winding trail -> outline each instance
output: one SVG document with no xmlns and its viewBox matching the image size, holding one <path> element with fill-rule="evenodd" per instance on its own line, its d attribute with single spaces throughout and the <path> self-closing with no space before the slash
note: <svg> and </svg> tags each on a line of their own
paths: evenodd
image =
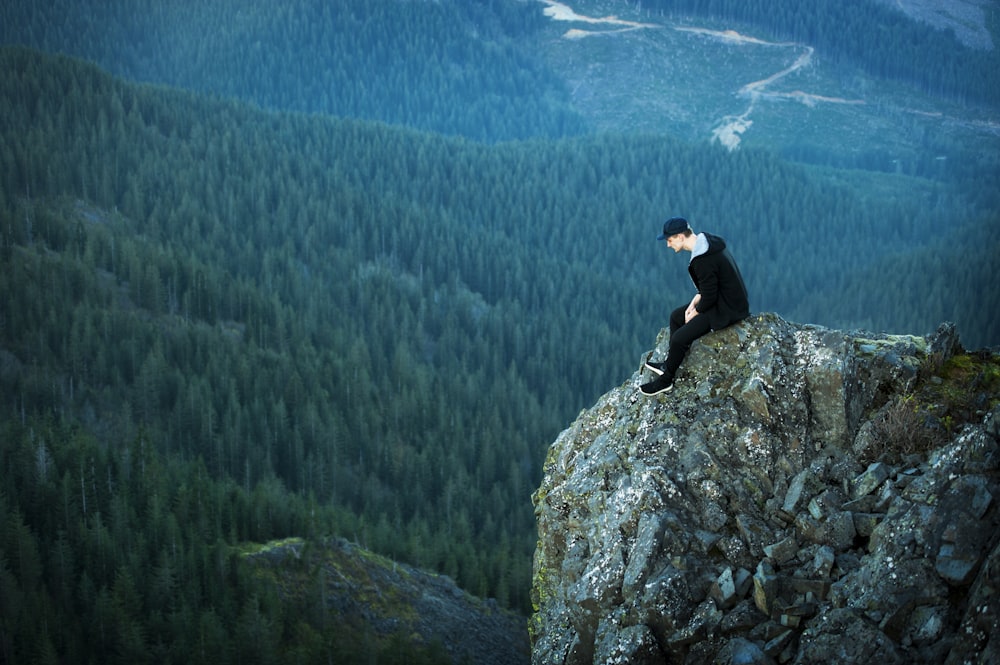
<svg viewBox="0 0 1000 665">
<path fill-rule="evenodd" d="M 865 104 L 864 100 L 842 98 L 819 95 L 800 90 L 786 91 L 774 91 L 769 88 L 777 81 L 810 65 L 814 51 L 813 47 L 795 42 L 771 42 L 743 35 L 733 30 L 719 31 L 697 28 L 676 27 L 675 30 L 694 33 L 722 41 L 728 44 L 801 49 L 801 53 L 791 65 L 763 79 L 746 84 L 737 91 L 739 96 L 749 98 L 749 106 L 741 115 L 724 116 L 713 131 L 713 139 L 718 141 L 730 150 L 738 149 L 742 134 L 752 125 L 751 117 L 757 102 L 762 99 L 795 101 L 811 107 L 819 103 L 850 104 L 858 105 Z"/>
</svg>

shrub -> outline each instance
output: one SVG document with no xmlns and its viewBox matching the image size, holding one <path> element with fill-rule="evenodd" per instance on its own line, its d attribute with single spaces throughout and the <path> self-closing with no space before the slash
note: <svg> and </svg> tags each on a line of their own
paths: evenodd
<svg viewBox="0 0 1000 665">
<path fill-rule="evenodd" d="M 880 410 L 873 420 L 874 445 L 871 451 L 872 457 L 891 463 L 900 462 L 912 455 L 924 455 L 929 451 L 944 444 L 946 440 L 946 434 L 936 419 L 922 408 L 913 393 L 895 397 Z"/>
</svg>

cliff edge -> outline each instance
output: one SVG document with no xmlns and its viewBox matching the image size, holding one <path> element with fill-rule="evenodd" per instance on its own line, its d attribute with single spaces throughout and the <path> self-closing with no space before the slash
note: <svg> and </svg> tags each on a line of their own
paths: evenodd
<svg viewBox="0 0 1000 665">
<path fill-rule="evenodd" d="M 965 353 L 951 324 L 926 337 L 845 332 L 789 322 L 767 313 L 700 339 L 691 349 L 672 392 L 648 399 L 637 388 L 647 378 L 640 370 L 585 411 L 551 444 L 542 482 L 533 496 L 539 536 L 533 578 L 532 660 L 536 665 L 599 663 L 744 663 L 1000 663 L 1000 511 L 994 498 L 1000 491 L 1000 357 L 990 352 Z M 665 356 L 667 335 L 661 331 L 653 357 Z"/>
</svg>

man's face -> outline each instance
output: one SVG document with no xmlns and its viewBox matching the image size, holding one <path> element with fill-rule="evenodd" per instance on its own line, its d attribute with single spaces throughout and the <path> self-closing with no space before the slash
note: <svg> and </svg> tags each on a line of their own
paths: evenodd
<svg viewBox="0 0 1000 665">
<path fill-rule="evenodd" d="M 682 248 L 683 238 L 683 234 L 676 234 L 666 238 L 665 240 L 669 248 L 674 250 L 675 253 L 680 252 Z"/>
</svg>

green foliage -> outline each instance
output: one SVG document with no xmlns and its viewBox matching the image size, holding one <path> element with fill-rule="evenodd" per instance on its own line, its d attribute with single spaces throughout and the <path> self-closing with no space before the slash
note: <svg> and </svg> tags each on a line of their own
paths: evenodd
<svg viewBox="0 0 1000 665">
<path fill-rule="evenodd" d="M 943 363 L 936 357 L 931 357 L 923 371 L 928 377 L 924 383 L 920 398 L 949 431 L 956 431 L 964 424 L 978 421 L 984 413 L 1000 402 L 1000 357 L 987 351 L 956 354 Z"/>
<path fill-rule="evenodd" d="M 0 11 L 0 44 L 20 44 L 92 60 L 110 72 L 135 80 L 175 86 L 212 95 L 236 98 L 266 108 L 376 120 L 491 142 L 540 136 L 559 137 L 582 133 L 584 123 L 570 107 L 563 84 L 531 57 L 526 47 L 544 20 L 540 3 L 448 0 L 434 2 L 294 0 L 264 5 L 237 0 L 149 2 L 35 1 L 9 0 Z"/>
<path fill-rule="evenodd" d="M 51 421 L 36 420 L 22 425 L 8 421 L 0 423 L 0 462 L 5 471 L 0 493 L 0 644 L 5 662 L 45 662 L 54 658 L 79 663 L 203 662 L 207 663 L 288 662 L 358 662 L 375 657 L 380 662 L 449 663 L 441 645 L 415 642 L 407 636 L 350 633 L 305 608 L 284 604 L 269 585 L 261 585 L 254 568 L 245 562 L 238 543 L 251 537 L 263 539 L 336 530 L 341 517 L 332 507 L 323 507 L 286 491 L 278 481 L 262 482 L 250 493 L 230 479 L 212 480 L 202 462 L 161 456 L 142 435 L 128 444 L 105 445 L 75 427 Z M 282 515 L 286 518 L 261 521 L 263 515 Z M 309 515 L 310 525 L 298 523 Z"/>
<path fill-rule="evenodd" d="M 913 392 L 895 397 L 875 415 L 872 448 L 865 453 L 867 461 L 880 460 L 898 463 L 913 455 L 922 456 L 943 444 L 966 424 L 980 422 L 987 412 L 1000 402 L 1000 358 L 992 353 L 984 351 L 971 353 L 962 352 L 943 360 L 940 354 L 929 355 L 921 366 L 917 384 Z"/>
</svg>

